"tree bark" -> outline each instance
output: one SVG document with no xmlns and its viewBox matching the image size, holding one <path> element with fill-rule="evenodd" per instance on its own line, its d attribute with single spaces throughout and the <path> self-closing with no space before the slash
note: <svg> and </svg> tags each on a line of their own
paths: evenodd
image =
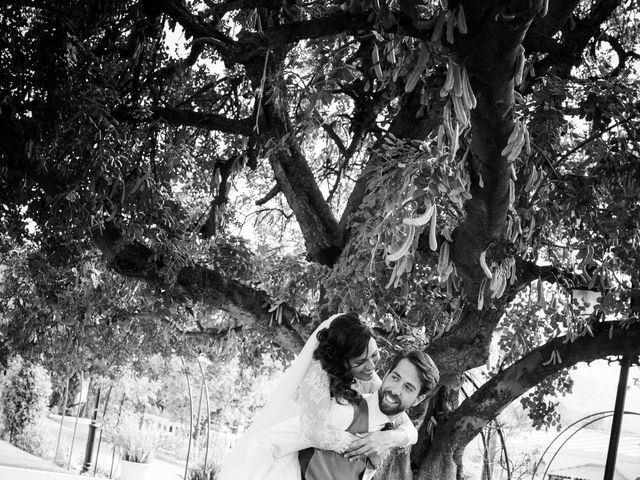
<svg viewBox="0 0 640 480">
<path fill-rule="evenodd" d="M 508 203 L 509 165 L 506 156 L 501 153 L 515 125 L 513 110 L 514 102 L 514 77 L 517 52 L 531 22 L 543 2 L 510 2 L 504 6 L 498 5 L 486 12 L 486 6 L 477 2 L 465 1 L 463 6 L 470 20 L 468 35 L 456 35 L 455 55 L 459 63 L 464 64 L 474 93 L 477 99 L 477 107 L 471 111 L 471 129 L 473 134 L 470 149 L 469 162 L 471 173 L 471 199 L 465 205 L 467 213 L 463 222 L 453 233 L 451 255 L 469 298 L 476 298 L 484 275 L 478 261 L 481 254 L 504 233 Z"/>
</svg>

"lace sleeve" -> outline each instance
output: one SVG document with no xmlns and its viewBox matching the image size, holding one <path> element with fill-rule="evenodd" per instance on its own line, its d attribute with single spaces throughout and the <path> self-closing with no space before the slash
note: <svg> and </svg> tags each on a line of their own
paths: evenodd
<svg viewBox="0 0 640 480">
<path fill-rule="evenodd" d="M 352 435 L 329 424 L 329 413 L 331 405 L 331 400 L 329 388 L 329 379 L 318 361 L 313 361 L 300 385 L 298 401 L 299 405 L 300 427 L 303 439 L 311 446 L 326 450 L 331 450 L 342 453 L 354 438 Z"/>
</svg>

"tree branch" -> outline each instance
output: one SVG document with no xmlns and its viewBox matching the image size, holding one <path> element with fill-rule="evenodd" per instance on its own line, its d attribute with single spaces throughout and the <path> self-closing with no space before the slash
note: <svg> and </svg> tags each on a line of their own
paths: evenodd
<svg viewBox="0 0 640 480">
<path fill-rule="evenodd" d="M 270 47 L 295 43 L 301 41 L 328 37 L 340 34 L 356 34 L 378 27 L 375 22 L 375 18 L 386 16 L 390 19 L 387 25 L 382 24 L 382 29 L 388 33 L 396 33 L 400 32 L 404 35 L 427 40 L 430 36 L 432 27 L 436 21 L 416 23 L 409 17 L 403 13 L 396 13 L 382 9 L 372 16 L 373 10 L 367 10 L 360 13 L 354 13 L 339 10 L 317 18 L 295 22 L 291 22 L 265 29 L 263 32 L 249 33 L 239 39 L 237 51 L 249 53 L 250 49 Z"/>
<path fill-rule="evenodd" d="M 254 122 L 253 118 L 249 117 L 242 119 L 231 119 L 221 115 L 184 109 L 180 109 L 165 107 L 152 107 L 149 109 L 150 115 L 145 112 L 138 109 L 121 106 L 113 110 L 113 115 L 117 120 L 134 124 L 142 121 L 157 120 L 161 120 L 171 125 L 191 126 L 208 130 L 220 131 L 224 133 L 244 135 L 251 135 Z"/>
<path fill-rule="evenodd" d="M 338 10 L 321 17 L 269 27 L 260 32 L 242 32 L 236 42 L 218 31 L 213 24 L 204 23 L 177 0 L 159 0 L 157 7 L 180 24 L 190 36 L 197 38 L 213 38 L 218 41 L 214 46 L 223 56 L 227 62 L 247 63 L 257 56 L 262 56 L 266 49 L 313 39 L 328 37 L 344 33 L 355 34 L 378 27 L 376 19 L 383 17 L 387 20 L 382 23 L 382 29 L 389 33 L 400 33 L 417 38 L 428 39 L 435 21 L 417 22 L 402 12 L 396 13 L 382 8 L 378 13 L 371 9 L 358 13 Z M 233 6 L 241 8 L 242 0 Z"/>
<path fill-rule="evenodd" d="M 265 204 L 269 201 L 277 196 L 281 191 L 280 186 L 276 183 L 269 191 L 268 193 L 261 198 L 255 201 L 255 205 L 257 206 L 261 206 Z"/>
<path fill-rule="evenodd" d="M 570 74 L 571 68 L 578 65 L 582 62 L 582 53 L 589 43 L 593 39 L 599 34 L 602 25 L 622 2 L 622 0 L 603 0 L 594 3 L 594 8 L 586 18 L 575 20 L 575 28 L 563 31 L 563 38 L 558 51 L 549 54 L 535 65 L 535 70 L 539 76 L 553 69 L 554 74 L 562 78 L 567 78 Z M 568 2 L 549 2 L 549 8 L 557 8 L 561 13 L 558 17 L 558 21 L 551 24 L 545 29 L 540 32 L 550 38 L 563 26 L 560 22 L 561 18 L 568 19 L 578 2 L 574 0 Z M 533 36 L 530 43 L 535 44 L 540 39 Z"/>
<path fill-rule="evenodd" d="M 218 223 L 218 213 L 228 201 L 229 187 L 230 189 L 229 179 L 234 172 L 234 166 L 237 160 L 235 156 L 224 162 L 218 162 L 215 167 L 214 176 L 214 184 L 211 189 L 216 193 L 212 202 L 206 219 L 200 230 L 201 238 L 208 239 L 216 235 Z M 219 183 L 216 184 L 216 178 L 219 178 Z"/>
<path fill-rule="evenodd" d="M 202 328 L 198 330 L 184 330 L 175 325 L 175 322 L 167 318 L 146 314 L 148 315 L 138 315 L 138 317 L 145 317 L 156 321 L 159 319 L 168 324 L 180 335 L 186 338 L 203 338 L 216 340 L 220 340 L 226 338 L 232 332 L 239 336 L 244 330 L 244 325 L 226 326 L 215 328 Z"/>
<path fill-rule="evenodd" d="M 331 125 L 323 122 L 322 127 L 330 138 L 331 138 L 344 158 L 347 159 L 348 153 L 343 141 L 335 131 Z"/>
<path fill-rule="evenodd" d="M 637 319 L 623 322 L 599 322 L 592 327 L 594 336 L 585 335 L 570 343 L 565 336 L 553 339 L 544 345 L 533 350 L 513 365 L 502 371 L 479 388 L 469 399 L 465 400 L 447 421 L 445 427 L 438 431 L 438 437 L 448 438 L 454 448 L 462 448 L 477 435 L 486 424 L 497 416 L 509 404 L 550 375 L 581 362 L 588 362 L 614 355 L 625 355 L 638 356 L 640 352 L 640 323 Z M 561 360 L 548 362 L 556 351 L 556 358 Z"/>
<path fill-rule="evenodd" d="M 179 268 L 175 275 L 175 281 L 169 285 L 166 281 L 166 276 L 162 273 L 171 268 L 168 260 L 157 254 L 150 248 L 140 243 L 123 244 L 119 232 L 108 228 L 100 232 L 94 232 L 94 241 L 103 253 L 107 264 L 116 272 L 127 277 L 139 279 L 162 290 L 164 294 L 181 301 L 187 298 L 225 312 L 244 325 L 258 331 L 283 347 L 297 353 L 303 345 L 310 331 L 311 317 L 300 314 L 287 304 L 281 304 L 281 322 L 274 325 L 272 313 L 268 311 L 272 301 L 266 292 L 252 288 L 225 276 L 218 271 L 195 264 Z"/>
<path fill-rule="evenodd" d="M 244 10 L 265 7 L 270 7 L 275 4 L 279 5 L 281 3 L 274 0 L 228 0 L 221 3 L 212 4 L 212 2 L 206 2 L 211 8 L 206 12 L 218 19 L 219 19 L 227 13 L 236 10 Z"/>
<path fill-rule="evenodd" d="M 185 4 L 179 0 L 156 0 L 154 6 L 167 15 L 179 23 L 185 30 L 188 35 L 196 38 L 213 38 L 221 42 L 216 47 L 227 55 L 230 47 L 235 43 L 232 39 L 218 31 L 215 24 L 202 22 L 198 17 L 188 10 Z M 228 47 L 221 47 L 224 45 Z"/>
<path fill-rule="evenodd" d="M 342 251 L 341 238 L 338 228 L 338 224 L 318 187 L 314 177 L 298 145 L 292 142 L 285 151 L 275 152 L 269 158 L 270 163 L 278 184 L 295 216 L 304 236 L 308 259 L 324 265 L 333 265 Z"/>
<path fill-rule="evenodd" d="M 579 0 L 569 0 L 560 2 L 556 1 L 549 1 L 547 15 L 543 17 L 537 15 L 531 25 L 523 41 L 523 45 L 528 53 L 563 54 L 562 45 L 552 38 L 559 31 L 571 16 L 579 3 Z"/>
<path fill-rule="evenodd" d="M 583 276 L 570 271 L 562 269 L 553 265 L 547 265 L 541 266 L 531 262 L 522 261 L 517 263 L 517 279 L 512 288 L 519 290 L 534 281 L 540 278 L 544 281 L 557 284 L 566 289 L 570 289 L 577 286 L 581 286 L 589 282 L 585 282 Z"/>
<path fill-rule="evenodd" d="M 181 331 L 181 334 L 187 338 L 205 338 L 209 339 L 220 340 L 226 338 L 231 331 L 237 335 L 241 335 L 244 330 L 244 326 L 237 326 L 235 327 L 230 327 L 218 329 L 212 328 L 206 328 L 203 330 L 189 330 Z"/>
<path fill-rule="evenodd" d="M 333 265 L 341 251 L 341 238 L 337 222 L 316 181 L 315 177 L 293 132 L 285 100 L 287 96 L 285 91 L 281 96 L 282 102 L 268 102 L 264 95 L 256 99 L 256 111 L 262 112 L 260 139 L 269 144 L 274 139 L 287 139 L 274 145 L 269 150 L 269 161 L 278 185 L 285 197 L 289 206 L 294 214 L 304 237 L 308 259 L 324 265 Z M 287 50 L 282 48 L 265 55 L 263 59 L 246 64 L 247 71 L 252 84 L 266 92 L 272 89 L 271 80 L 282 66 Z M 285 87 L 279 86 L 280 91 Z"/>
</svg>

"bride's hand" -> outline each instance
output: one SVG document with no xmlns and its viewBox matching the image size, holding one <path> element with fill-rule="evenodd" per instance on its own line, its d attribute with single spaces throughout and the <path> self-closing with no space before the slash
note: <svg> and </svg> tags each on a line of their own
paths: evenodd
<svg viewBox="0 0 640 480">
<path fill-rule="evenodd" d="M 356 434 L 360 438 L 351 443 L 345 453 L 345 458 L 360 457 L 375 455 L 381 455 L 391 447 L 390 439 L 387 431 L 377 431 L 364 434 Z"/>
</svg>

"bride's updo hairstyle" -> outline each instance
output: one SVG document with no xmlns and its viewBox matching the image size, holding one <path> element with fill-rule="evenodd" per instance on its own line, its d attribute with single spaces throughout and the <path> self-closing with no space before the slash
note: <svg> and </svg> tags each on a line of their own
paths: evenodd
<svg viewBox="0 0 640 480">
<path fill-rule="evenodd" d="M 372 333 L 368 326 L 355 313 L 346 313 L 335 318 L 328 327 L 321 330 L 316 334 L 319 344 L 312 357 L 319 361 L 323 369 L 327 372 L 330 382 L 330 392 L 332 397 L 341 402 L 355 403 L 361 397 L 351 386 L 354 382 L 354 377 L 348 360 L 363 355 L 368 346 Z"/>
</svg>

